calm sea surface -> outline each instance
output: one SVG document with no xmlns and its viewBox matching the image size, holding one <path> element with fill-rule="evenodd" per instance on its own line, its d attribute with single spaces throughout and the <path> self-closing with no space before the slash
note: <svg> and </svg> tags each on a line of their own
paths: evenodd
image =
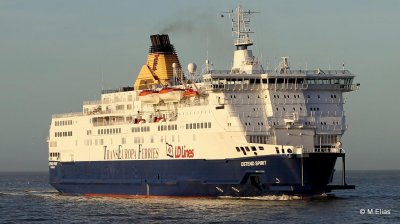
<svg viewBox="0 0 400 224">
<path fill-rule="evenodd" d="M 47 173 L 0 173 L 0 223 L 170 223 L 224 223 L 346 223 L 400 223 L 400 171 L 347 171 L 347 183 L 357 185 L 356 190 L 336 191 L 333 196 L 328 196 L 304 199 L 279 196 L 234 199 L 230 198 L 198 199 L 149 198 L 133 199 L 99 198 L 76 196 L 67 196 L 59 195 L 48 183 Z M 339 171 L 336 182 L 340 179 Z M 364 211 L 365 208 L 365 214 L 359 214 Z"/>
</svg>

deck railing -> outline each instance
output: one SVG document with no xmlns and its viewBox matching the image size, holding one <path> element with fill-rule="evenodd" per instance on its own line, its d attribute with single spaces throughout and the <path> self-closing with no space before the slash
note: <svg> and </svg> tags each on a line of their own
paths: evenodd
<svg viewBox="0 0 400 224">
<path fill-rule="evenodd" d="M 345 151 L 341 148 L 331 148 L 321 147 L 317 147 L 313 148 L 299 148 L 301 153 L 303 154 L 306 153 L 345 153 Z"/>
<path fill-rule="evenodd" d="M 82 112 L 75 112 L 73 113 L 68 113 L 60 114 L 56 114 L 52 115 L 52 118 L 63 118 L 77 116 L 82 116 L 85 114 Z"/>
</svg>

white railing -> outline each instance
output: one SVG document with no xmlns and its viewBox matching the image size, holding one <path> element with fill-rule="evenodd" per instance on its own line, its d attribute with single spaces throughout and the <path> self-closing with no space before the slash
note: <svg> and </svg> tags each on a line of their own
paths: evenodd
<svg viewBox="0 0 400 224">
<path fill-rule="evenodd" d="M 314 148 L 300 148 L 300 151 L 302 154 L 307 153 L 345 153 L 345 151 L 341 148 L 326 148 L 320 147 L 322 148 L 316 147 Z"/>
<path fill-rule="evenodd" d="M 84 100 L 83 105 L 99 105 L 103 103 L 99 100 L 94 100 L 96 101 L 85 101 Z"/>
<path fill-rule="evenodd" d="M 68 113 L 60 114 L 56 114 L 52 115 L 52 118 L 60 118 L 71 117 L 78 116 L 82 116 L 85 114 L 82 112 L 76 112 L 72 113 Z"/>
<path fill-rule="evenodd" d="M 305 84 L 291 83 L 269 84 L 265 84 L 261 83 L 259 84 L 251 83 L 231 84 L 221 83 L 215 84 L 211 83 L 207 83 L 205 86 L 206 90 L 211 91 L 215 90 L 220 91 L 232 91 L 236 90 L 236 91 L 259 90 L 259 89 L 266 90 L 304 90 L 306 89 L 325 90 L 353 91 L 359 89 L 359 86 L 355 84 Z"/>
</svg>

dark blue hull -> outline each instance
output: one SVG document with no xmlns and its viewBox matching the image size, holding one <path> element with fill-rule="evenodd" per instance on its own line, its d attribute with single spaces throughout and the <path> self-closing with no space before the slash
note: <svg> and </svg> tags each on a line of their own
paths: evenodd
<svg viewBox="0 0 400 224">
<path fill-rule="evenodd" d="M 329 184 L 332 180 L 336 159 L 342 154 L 328 153 L 311 153 L 302 158 L 295 155 L 282 155 L 260 156 L 247 158 L 220 160 L 151 160 L 80 162 L 68 162 L 58 163 L 54 168 L 50 168 L 50 184 L 61 193 L 95 195 L 128 195 L 163 196 L 207 196 L 211 197 L 222 196 L 259 196 L 273 194 L 293 194 L 300 195 L 317 194 L 330 191 Z"/>
</svg>

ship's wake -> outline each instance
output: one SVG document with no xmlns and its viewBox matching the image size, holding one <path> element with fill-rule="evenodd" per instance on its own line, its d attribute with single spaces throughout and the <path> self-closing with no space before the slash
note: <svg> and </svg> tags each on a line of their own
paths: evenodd
<svg viewBox="0 0 400 224">
<path fill-rule="evenodd" d="M 217 198 L 228 199 L 235 199 L 250 200 L 269 201 L 286 201 L 297 200 L 301 200 L 305 198 L 301 196 L 291 195 L 267 195 L 265 196 L 258 196 L 240 197 L 222 196 L 221 196 Z"/>
<path fill-rule="evenodd" d="M 35 196 L 52 197 L 57 196 L 60 194 L 56 191 L 45 191 L 27 190 L 17 190 L 13 191 L 6 191 L 0 192 L 0 197 L 5 196 Z"/>
<path fill-rule="evenodd" d="M 303 200 L 323 200 L 334 199 L 339 198 L 333 194 L 329 194 L 323 193 L 324 194 L 308 195 L 301 196 L 299 195 L 285 195 L 287 194 L 275 195 L 255 196 L 241 197 L 225 196 L 221 196 L 217 198 L 224 199 L 231 199 L 248 200 L 269 201 L 282 201 Z"/>
</svg>

